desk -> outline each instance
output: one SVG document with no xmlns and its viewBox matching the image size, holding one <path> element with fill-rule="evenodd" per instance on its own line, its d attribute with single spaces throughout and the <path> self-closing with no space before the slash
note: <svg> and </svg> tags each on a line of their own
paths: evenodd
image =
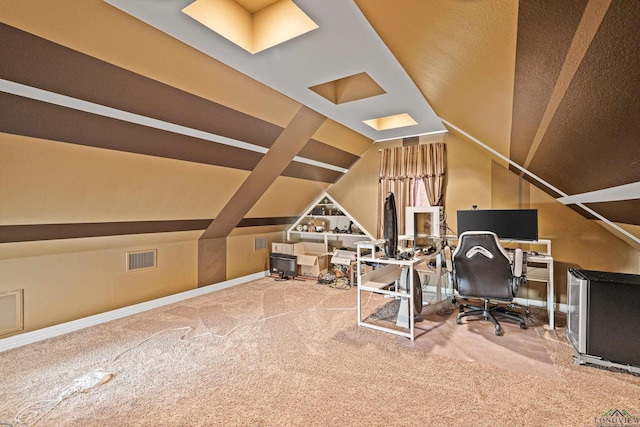
<svg viewBox="0 0 640 427">
<path fill-rule="evenodd" d="M 443 275 L 447 273 L 446 268 L 443 268 L 444 262 L 444 253 L 442 249 L 444 246 L 444 241 L 446 240 L 446 236 L 433 235 L 427 237 L 432 240 L 434 251 L 426 254 L 420 249 L 416 250 L 416 254 L 423 254 L 421 255 L 416 255 L 421 258 L 426 257 L 427 260 L 433 260 L 435 263 L 433 269 L 429 268 L 425 269 L 417 269 L 419 273 L 424 275 L 425 279 L 423 283 L 423 291 L 427 286 L 430 281 L 429 276 L 434 276 L 436 292 L 436 299 L 435 303 L 442 301 L 442 284 L 441 279 Z M 407 245 L 409 243 L 407 250 L 411 251 L 414 247 L 413 243 L 414 237 L 410 235 L 398 235 L 399 246 Z M 428 208 L 419 208 L 423 210 Z"/>
<path fill-rule="evenodd" d="M 527 281 L 541 281 L 547 283 L 547 306 L 549 321 L 549 329 L 555 329 L 555 319 L 554 314 L 555 304 L 554 300 L 555 296 L 554 285 L 554 267 L 553 258 L 549 255 L 535 255 L 527 254 L 526 258 L 527 264 L 534 263 L 544 264 L 546 268 L 532 267 L 527 266 Z"/>
<path fill-rule="evenodd" d="M 500 242 L 506 249 L 511 242 L 520 245 L 528 245 L 528 247 L 541 246 L 545 249 L 536 249 L 541 252 L 525 251 L 525 255 L 527 263 L 526 268 L 527 280 L 535 282 L 547 282 L 547 311 L 549 315 L 549 329 L 555 329 L 556 325 L 555 318 L 555 292 L 553 284 L 553 258 L 551 255 L 551 240 L 544 239 L 534 241 L 522 240 L 501 240 Z M 532 263 L 539 264 L 544 264 L 544 267 L 533 267 L 528 264 Z"/>
<path fill-rule="evenodd" d="M 408 259 L 410 260 L 387 259 L 377 256 L 375 248 L 384 244 L 384 241 L 375 241 L 371 242 L 357 242 L 357 270 L 358 274 L 357 279 L 358 294 L 357 298 L 358 308 L 358 325 L 406 337 L 414 341 L 415 337 L 414 277 L 413 272 L 416 266 L 426 261 L 428 257 Z M 391 297 L 398 297 L 406 301 L 408 298 L 409 308 L 409 325 L 408 332 L 384 327 L 365 322 L 362 318 L 361 295 L 361 291 L 367 291 L 387 295 Z M 401 289 L 393 290 L 386 289 L 389 284 L 400 278 L 401 271 L 405 267 L 409 269 L 409 280 L 408 284 L 409 292 L 403 291 Z M 373 262 L 385 265 L 383 267 L 361 275 L 361 262 Z M 363 255 L 363 250 L 369 250 L 372 252 L 368 255 Z"/>
<path fill-rule="evenodd" d="M 549 324 L 549 329 L 555 329 L 555 321 L 554 312 L 555 308 L 554 273 L 554 267 L 553 258 L 551 255 L 551 241 L 547 239 L 540 239 L 536 241 L 525 241 L 515 240 L 501 241 L 504 247 L 508 247 L 510 243 L 528 245 L 530 248 L 538 246 L 543 248 L 536 249 L 540 252 L 525 251 L 527 264 L 526 275 L 528 281 L 538 281 L 547 283 L 547 299 L 546 303 L 548 312 Z M 544 264 L 545 268 L 537 267 L 530 267 L 530 263 Z"/>
</svg>

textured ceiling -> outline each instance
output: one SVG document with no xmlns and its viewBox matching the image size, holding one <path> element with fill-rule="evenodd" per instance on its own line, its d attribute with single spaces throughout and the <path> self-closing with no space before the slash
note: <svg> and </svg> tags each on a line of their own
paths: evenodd
<svg viewBox="0 0 640 427">
<path fill-rule="evenodd" d="M 491 148 L 509 161 L 511 169 L 587 217 L 601 219 L 619 236 L 639 247 L 640 238 L 640 152 L 640 2 L 620 0 L 569 0 L 560 2 L 548 0 L 522 0 L 516 3 L 497 0 L 473 1 L 414 1 L 356 0 L 358 6 L 406 70 L 437 113 L 445 122 Z M 580 199 L 570 197 L 583 194 Z"/>
<path fill-rule="evenodd" d="M 407 136 L 439 130 L 440 125 L 421 115 L 420 125 L 393 131 L 372 132 L 361 125 L 363 119 L 408 112 L 417 115 L 413 87 L 405 81 L 405 71 L 428 103 L 421 107 L 431 115 L 431 106 L 446 125 L 469 135 L 498 152 L 513 170 L 586 216 L 601 219 L 615 227 L 615 222 L 640 226 L 639 188 L 626 186 L 623 197 L 615 188 L 640 181 L 638 101 L 640 58 L 639 3 L 620 0 L 571 0 L 560 2 L 546 0 L 498 1 L 404 0 L 398 3 L 385 0 L 355 0 L 356 9 L 349 2 L 297 0 L 298 6 L 320 25 L 319 29 L 273 49 L 265 55 L 248 55 L 217 36 L 184 19 L 178 11 L 187 0 L 161 4 L 148 1 L 106 0 L 133 15 L 374 140 Z M 307 87 L 367 71 L 388 93 L 351 103 L 349 109 L 315 98 Z M 585 200 L 593 204 L 574 203 L 568 196 L 614 188 L 609 197 Z M 617 230 L 633 239 L 624 228 Z M 404 94 L 396 105 L 400 92 Z"/>
</svg>

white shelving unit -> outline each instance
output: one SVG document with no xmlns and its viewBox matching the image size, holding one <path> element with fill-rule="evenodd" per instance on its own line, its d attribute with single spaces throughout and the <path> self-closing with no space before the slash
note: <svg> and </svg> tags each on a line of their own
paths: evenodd
<svg viewBox="0 0 640 427">
<path fill-rule="evenodd" d="M 305 214 L 298 218 L 296 222 L 287 230 L 287 240 L 292 241 L 309 241 L 324 242 L 327 253 L 332 248 L 348 247 L 356 249 L 355 242 L 366 240 L 374 240 L 373 236 L 347 213 L 330 195 L 324 193 L 305 210 Z M 321 223 L 325 226 L 321 231 L 316 231 L 315 227 Z M 350 222 L 352 232 L 348 233 Z"/>
<path fill-rule="evenodd" d="M 442 206 L 437 206 L 433 207 L 405 207 L 405 234 L 399 236 L 399 244 L 402 246 L 412 247 L 417 237 L 418 246 L 422 246 L 425 240 L 429 242 L 437 251 L 429 256 L 434 262 L 433 268 L 426 263 L 416 268 L 423 280 L 423 291 L 435 291 L 436 294 L 434 303 L 437 303 L 444 300 L 442 289 L 450 287 L 447 281 L 442 281 L 446 278 L 447 270 L 442 268 L 444 257 L 442 249 L 447 238 L 445 232 Z"/>
<path fill-rule="evenodd" d="M 385 266 L 364 274 L 358 273 L 357 279 L 358 293 L 358 325 L 406 337 L 413 341 L 415 337 L 415 322 L 413 270 L 420 264 L 426 261 L 426 257 L 403 260 L 377 257 L 376 246 L 384 245 L 384 241 L 357 242 L 357 271 L 361 272 L 361 263 L 369 261 L 374 262 Z M 395 298 L 400 298 L 408 307 L 408 327 L 403 330 L 390 328 L 366 322 L 362 317 L 362 300 L 361 295 L 362 291 L 385 295 Z M 403 268 L 409 268 L 409 276 L 408 289 L 404 291 L 402 289 L 390 290 L 389 284 L 399 279 Z M 368 255 L 364 255 L 364 251 L 370 251 Z"/>
</svg>

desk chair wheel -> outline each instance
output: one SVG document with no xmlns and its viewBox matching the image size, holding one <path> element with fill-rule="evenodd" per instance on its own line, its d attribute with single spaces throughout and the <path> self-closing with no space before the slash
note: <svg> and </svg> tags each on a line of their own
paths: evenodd
<svg viewBox="0 0 640 427">
<path fill-rule="evenodd" d="M 520 323 L 520 329 L 528 329 L 528 326 L 526 324 L 522 323 Z"/>
<path fill-rule="evenodd" d="M 456 324 L 460 325 L 461 323 L 462 325 L 462 321 L 461 318 L 457 317 L 456 318 Z"/>
<path fill-rule="evenodd" d="M 499 336 L 503 336 L 504 335 L 504 331 L 502 330 L 500 326 L 496 326 L 495 331 L 495 335 Z"/>
</svg>

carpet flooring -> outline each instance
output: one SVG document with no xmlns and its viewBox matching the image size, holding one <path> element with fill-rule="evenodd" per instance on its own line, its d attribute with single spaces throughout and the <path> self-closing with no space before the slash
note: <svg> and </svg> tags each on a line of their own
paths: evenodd
<svg viewBox="0 0 640 427">
<path fill-rule="evenodd" d="M 307 281 L 279 282 L 266 278 L 0 353 L 0 426 L 408 426 L 520 426 L 594 426 L 598 418 L 615 408 L 640 417 L 640 376 L 628 372 L 576 365 L 562 326 L 550 331 L 535 315 L 526 331 L 516 325 L 504 322 L 505 336 L 496 337 L 490 322 L 470 320 L 456 326 L 454 310 L 430 310 L 416 322 L 419 333 L 415 341 L 356 325 L 357 289 L 341 290 Z M 390 301 L 363 294 L 363 312 L 374 313 Z M 108 373 L 105 382 L 88 388 L 76 381 L 96 373 Z"/>
</svg>

